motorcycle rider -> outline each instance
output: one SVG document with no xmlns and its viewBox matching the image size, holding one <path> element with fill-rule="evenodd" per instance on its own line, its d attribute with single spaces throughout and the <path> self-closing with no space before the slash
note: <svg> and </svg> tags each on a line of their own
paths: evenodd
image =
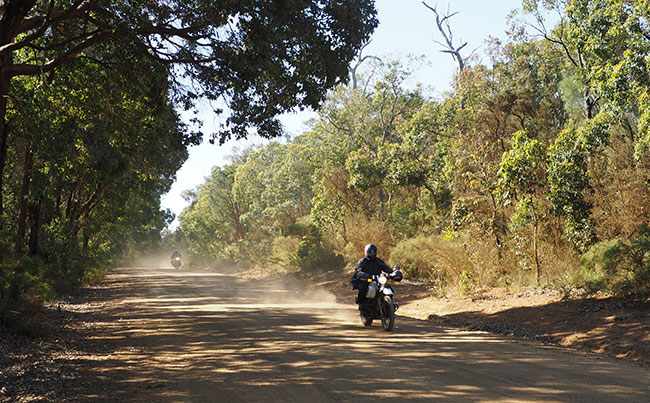
<svg viewBox="0 0 650 403">
<path fill-rule="evenodd" d="M 377 257 L 377 247 L 373 243 L 366 245 L 364 249 L 365 257 L 360 259 L 356 265 L 354 277 L 358 287 L 358 291 L 357 304 L 362 305 L 366 300 L 366 293 L 368 289 L 368 284 L 367 280 L 373 275 L 379 275 L 382 271 L 391 274 L 394 270 L 381 259 Z"/>
<path fill-rule="evenodd" d="M 177 257 L 181 258 L 180 257 L 181 255 L 179 251 L 178 250 L 174 250 L 174 251 L 171 256 L 171 258 L 172 260 Z"/>
</svg>

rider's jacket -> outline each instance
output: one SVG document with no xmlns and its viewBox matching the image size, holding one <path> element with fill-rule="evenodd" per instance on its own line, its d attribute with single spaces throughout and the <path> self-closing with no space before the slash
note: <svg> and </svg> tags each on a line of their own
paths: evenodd
<svg viewBox="0 0 650 403">
<path fill-rule="evenodd" d="M 382 271 L 388 273 L 392 273 L 393 269 L 389 266 L 382 260 L 379 258 L 374 258 L 364 257 L 358 261 L 355 270 L 355 274 L 358 279 L 361 272 L 370 275 L 379 275 Z"/>
</svg>

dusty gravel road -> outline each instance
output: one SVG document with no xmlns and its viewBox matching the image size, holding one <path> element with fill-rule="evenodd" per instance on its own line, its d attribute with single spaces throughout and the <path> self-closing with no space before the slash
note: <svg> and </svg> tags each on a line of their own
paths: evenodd
<svg viewBox="0 0 650 403">
<path fill-rule="evenodd" d="M 245 280 L 224 274 L 200 270 L 143 267 L 114 270 L 106 280 L 113 300 L 101 308 L 106 318 L 93 342 L 105 347 L 105 354 L 87 358 L 97 363 L 87 378 L 92 377 L 102 387 L 92 392 L 88 390 L 82 400 L 155 402 L 349 402 L 401 401 L 578 402 L 650 402 L 650 368 L 633 363 L 541 345 L 516 342 L 488 334 L 441 327 L 432 323 L 398 316 L 393 332 L 384 332 L 379 323 L 365 329 L 360 323 L 355 306 L 337 304 L 329 292 L 307 288 L 300 297 L 299 286 L 274 284 L 259 280 Z"/>
</svg>

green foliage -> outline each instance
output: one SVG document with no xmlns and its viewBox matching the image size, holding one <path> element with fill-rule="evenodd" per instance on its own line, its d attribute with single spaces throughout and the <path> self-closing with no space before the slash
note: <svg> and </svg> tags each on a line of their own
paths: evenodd
<svg viewBox="0 0 650 403">
<path fill-rule="evenodd" d="M 435 266 L 438 254 L 435 242 L 430 237 L 420 236 L 401 241 L 391 249 L 391 261 L 400 266 L 405 276 L 409 278 L 430 278 L 434 279 L 440 275 L 438 273 L 439 269 Z"/>
<path fill-rule="evenodd" d="M 301 237 L 306 235 L 310 232 L 311 228 L 310 217 L 308 216 L 304 216 L 297 219 L 296 218 L 296 222 L 287 226 L 287 235 L 290 236 L 301 236 Z"/>
<path fill-rule="evenodd" d="M 218 136 L 220 140 L 247 137 L 249 129 L 254 127 L 259 135 L 269 137 L 281 135 L 281 126 L 276 116 L 295 108 L 318 107 L 328 90 L 348 78 L 348 66 L 378 24 L 374 3 L 369 0 L 350 2 L 290 2 L 281 7 L 270 3 L 251 4 L 244 2 L 195 1 L 190 8 L 185 1 L 166 1 L 164 8 L 155 2 L 104 1 L 81 7 L 76 3 L 60 2 L 49 4 L 34 1 L 24 5 L 21 0 L 10 0 L 7 4 L 7 42 L 16 44 L 2 53 L 11 61 L 17 49 L 24 58 L 11 73 L 4 73 L 3 80 L 16 75 L 37 75 L 50 74 L 67 62 L 85 58 L 99 61 L 102 65 L 128 69 L 133 59 L 145 55 L 159 61 L 178 75 L 167 82 L 176 89 L 177 105 L 189 110 L 199 98 L 225 100 L 230 113 Z M 124 51 L 118 55 L 104 55 L 100 50 L 115 44 Z M 30 21 L 43 21 L 38 30 L 34 30 Z M 94 15 L 91 19 L 85 18 L 90 7 Z"/>
<path fill-rule="evenodd" d="M 343 268 L 345 265 L 344 257 L 339 254 L 333 252 L 324 241 L 321 232 L 314 226 L 312 226 L 309 233 L 303 237 L 298 246 L 295 258 L 293 262 L 297 267 L 306 272 L 329 271 L 336 271 Z"/>
<path fill-rule="evenodd" d="M 504 153 L 500 164 L 498 187 L 500 191 L 500 196 L 506 204 L 520 196 L 531 196 L 536 194 L 539 190 L 545 186 L 546 179 L 544 167 L 546 156 L 546 148 L 544 144 L 534 139 L 530 139 L 525 132 L 521 131 L 514 134 L 511 140 L 511 150 Z"/>
<path fill-rule="evenodd" d="M 140 250 L 148 249 L 160 240 L 160 232 L 170 217 L 160 210 L 160 197 L 171 185 L 176 171 L 187 157 L 186 145 L 196 141 L 196 134 L 185 130 L 171 104 L 168 91 L 168 70 L 149 59 L 132 56 L 130 69 L 106 67 L 97 62 L 99 58 L 128 53 L 129 45 L 123 42 L 123 49 L 108 44 L 95 50 L 94 57 L 72 60 L 46 81 L 41 78 L 24 77 L 13 81 L 8 115 L 14 122 L 8 152 L 14 155 L 12 169 L 3 173 L 4 212 L 2 222 L 9 220 L 15 232 L 11 238 L 11 245 L 3 256 L 20 261 L 25 256 L 37 263 L 18 264 L 14 275 L 5 278 L 18 293 L 24 293 L 30 299 L 51 298 L 51 292 L 69 292 L 88 279 L 98 275 L 115 259 L 134 254 L 140 241 Z M 21 270 L 31 271 L 26 278 L 20 274 Z M 30 56 L 19 54 L 19 58 Z"/>
<path fill-rule="evenodd" d="M 583 255 L 580 266 L 570 279 L 571 284 L 584 288 L 586 292 L 590 294 L 600 291 L 604 291 L 619 296 L 637 296 L 643 298 L 650 298 L 650 229 L 646 227 L 637 234 L 633 239 L 628 242 L 618 239 L 603 241 L 595 244 Z"/>
<path fill-rule="evenodd" d="M 9 309 L 28 303 L 40 303 L 44 301 L 51 300 L 55 295 L 54 287 L 52 283 L 52 279 L 48 272 L 48 268 L 44 261 L 39 257 L 35 256 L 23 256 L 20 262 L 12 263 L 5 263 L 0 266 L 0 313 L 6 312 Z"/>
<path fill-rule="evenodd" d="M 355 266 L 359 259 L 361 255 L 353 243 L 349 242 L 343 246 L 341 253 L 347 266 Z"/>
<path fill-rule="evenodd" d="M 564 216 L 567 224 L 567 235 L 579 249 L 583 249 L 593 241 L 593 234 L 584 231 L 589 228 L 589 215 L 590 205 L 585 201 L 583 193 L 589 187 L 587 171 L 587 155 L 578 139 L 576 131 L 572 129 L 567 129 L 560 135 L 550 151 L 549 178 L 549 199 L 552 205 L 552 211 L 559 216 Z"/>
</svg>

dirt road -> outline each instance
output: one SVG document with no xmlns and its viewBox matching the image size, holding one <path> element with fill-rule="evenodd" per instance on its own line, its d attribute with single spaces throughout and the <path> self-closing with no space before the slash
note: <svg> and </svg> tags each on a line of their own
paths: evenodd
<svg viewBox="0 0 650 403">
<path fill-rule="evenodd" d="M 365 329 L 361 324 L 354 306 L 337 304 L 331 293 L 316 289 L 299 290 L 299 285 L 273 284 L 258 280 L 245 280 L 214 272 L 195 270 L 143 267 L 117 270 L 109 275 L 104 289 L 112 296 L 111 302 L 92 309 L 101 309 L 104 320 L 93 333 L 100 335 L 91 341 L 103 352 L 81 360 L 94 365 L 83 365 L 85 384 L 77 384 L 75 394 L 79 400 L 158 402 L 321 402 L 334 401 L 357 402 L 385 401 L 594 402 L 647 402 L 650 395 L 650 368 L 633 363 L 541 345 L 518 343 L 488 334 L 440 327 L 432 323 L 398 316 L 393 332 L 384 332 L 379 323 Z"/>
</svg>

